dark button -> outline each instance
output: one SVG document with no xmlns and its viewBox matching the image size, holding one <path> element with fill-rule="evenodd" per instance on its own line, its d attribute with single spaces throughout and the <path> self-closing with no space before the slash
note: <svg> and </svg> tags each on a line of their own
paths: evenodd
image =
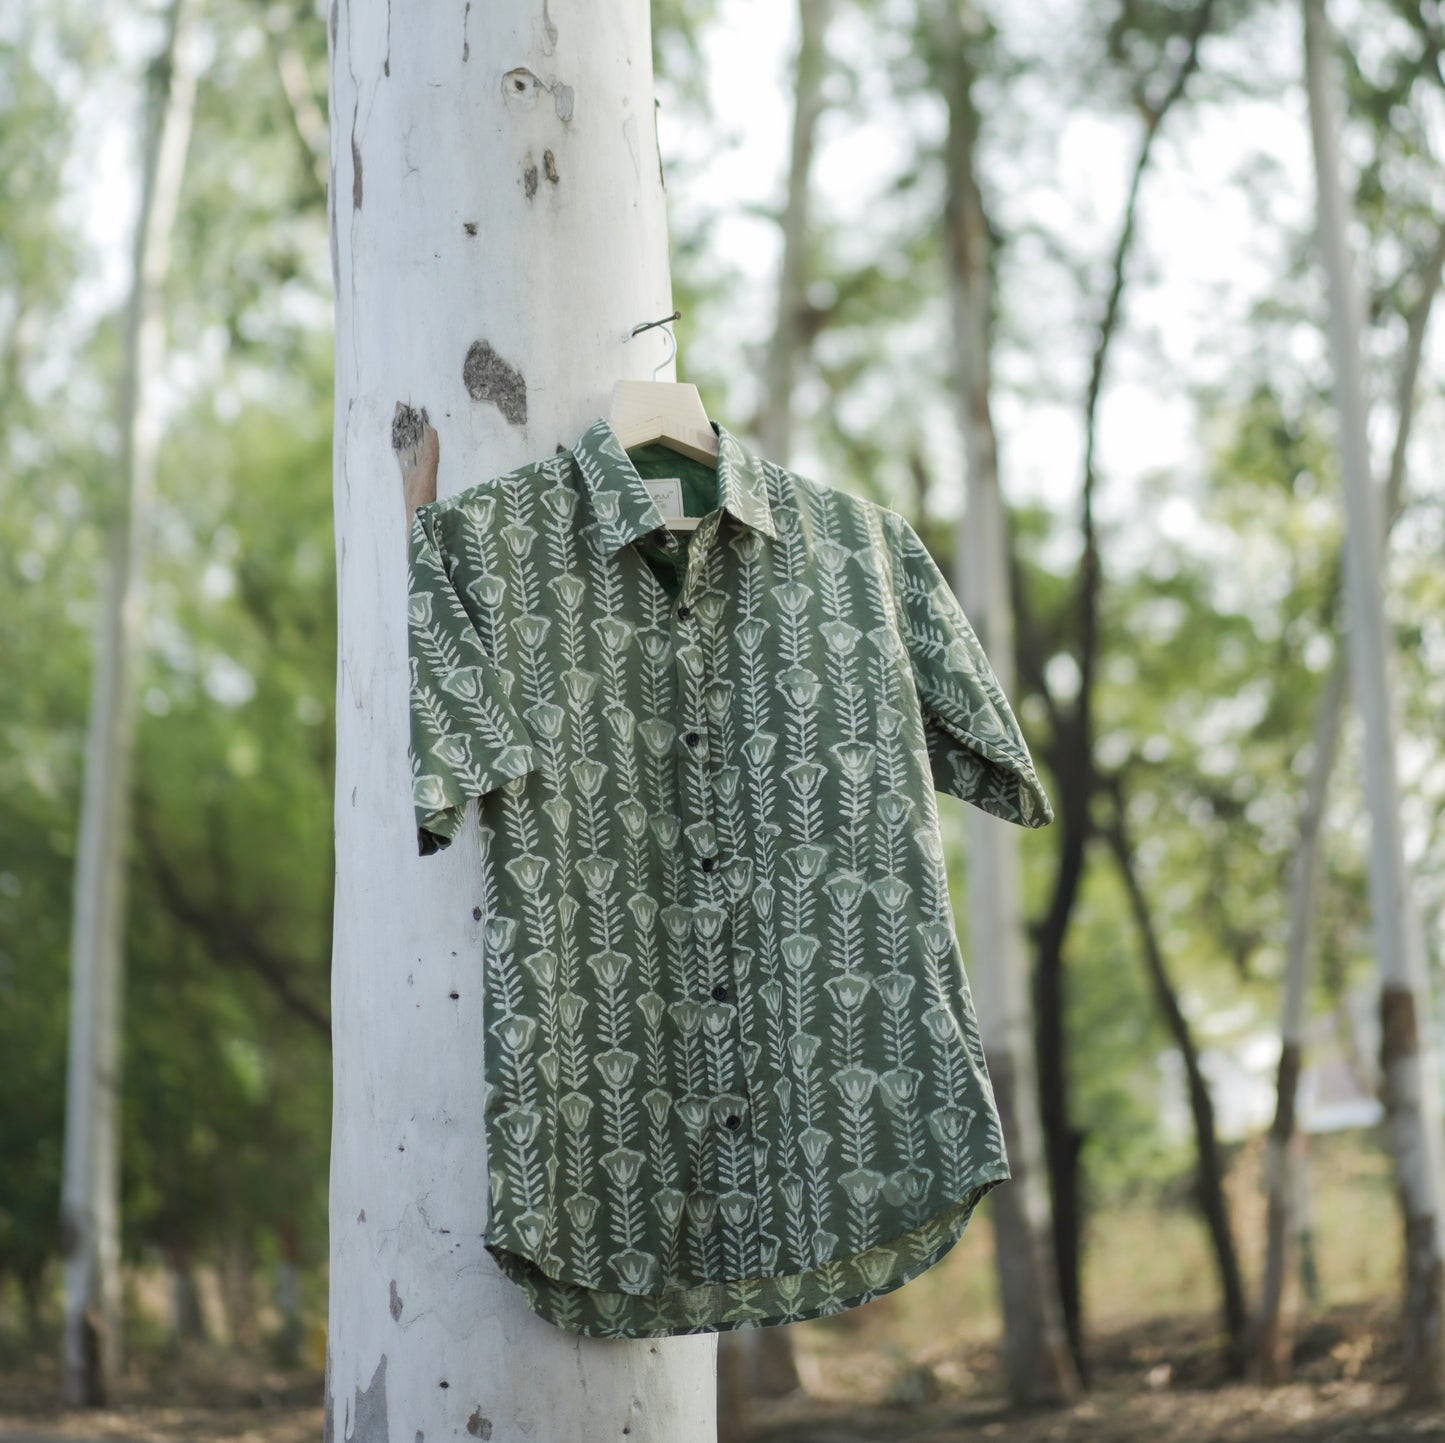
<svg viewBox="0 0 1445 1443">
<path fill-rule="evenodd" d="M 678 609 L 677 614 L 680 619 L 685 619 L 689 617 L 691 613 L 691 608 L 685 605 L 681 605 Z"/>
<path fill-rule="evenodd" d="M 727 996 L 727 988 L 720 984 L 715 986 L 711 990 L 711 995 L 714 1000 L 719 1001 L 725 1000 Z"/>
<path fill-rule="evenodd" d="M 716 863 L 716 857 L 704 857 L 701 862 L 701 869 L 706 872 L 713 870 Z"/>
<path fill-rule="evenodd" d="M 730 1129 L 737 1129 L 741 1124 L 741 1119 L 738 1115 L 734 1114 L 728 1116 L 725 1120 L 725 1125 Z"/>
<path fill-rule="evenodd" d="M 686 743 L 690 746 L 696 746 L 700 739 L 699 734 L 695 731 L 689 731 L 685 736 Z"/>
</svg>

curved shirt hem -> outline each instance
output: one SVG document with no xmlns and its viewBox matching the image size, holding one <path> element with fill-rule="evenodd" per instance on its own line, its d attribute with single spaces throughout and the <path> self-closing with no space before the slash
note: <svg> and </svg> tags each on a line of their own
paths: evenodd
<svg viewBox="0 0 1445 1443">
<path fill-rule="evenodd" d="M 1010 1178 L 1006 1167 L 995 1175 L 985 1175 L 967 1194 L 906 1233 L 856 1253 L 799 1273 L 669 1289 L 657 1294 L 635 1294 L 594 1289 L 549 1277 L 531 1257 L 483 1242 L 505 1275 L 524 1290 L 531 1310 L 565 1330 L 588 1336 L 633 1338 L 716 1332 L 797 1322 L 847 1310 L 894 1291 L 936 1264 L 960 1241 L 981 1198 Z"/>
</svg>

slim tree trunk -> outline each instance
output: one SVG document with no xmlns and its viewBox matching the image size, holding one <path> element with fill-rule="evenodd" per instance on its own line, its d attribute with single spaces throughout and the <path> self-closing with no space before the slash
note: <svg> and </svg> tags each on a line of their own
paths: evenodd
<svg viewBox="0 0 1445 1443">
<path fill-rule="evenodd" d="M 1078 1395 L 1079 1379 L 1063 1323 L 1043 1155 L 1027 947 L 1022 906 L 1021 856 L 1017 831 L 974 808 L 968 808 L 968 906 L 974 985 L 987 1063 L 1002 1118 L 1012 1178 L 990 1198 L 1004 1322 L 1003 1358 L 1011 1399 L 1021 1408 L 1068 1402 Z M 959 423 L 965 445 L 967 506 L 955 549 L 955 586 L 1006 694 L 1013 694 L 1016 678 L 1013 617 L 1008 582 L 1008 546 L 990 404 L 990 330 L 992 279 L 988 229 L 974 161 L 978 128 L 972 93 L 973 73 L 957 0 L 946 0 L 933 10 L 935 76 L 949 110 L 944 228 L 951 298 Z"/>
<path fill-rule="evenodd" d="M 1321 829 L 1337 755 L 1340 724 L 1348 689 L 1347 652 L 1339 650 L 1320 698 L 1314 731 L 1313 756 L 1291 880 L 1291 898 L 1276 1114 L 1269 1136 L 1266 1166 L 1268 1197 L 1266 1259 L 1252 1355 L 1260 1382 L 1283 1383 L 1292 1372 L 1293 1318 L 1288 1299 L 1296 1273 L 1296 1242 L 1301 1229 L 1294 1214 L 1303 1178 L 1297 1177 L 1296 1094 L 1302 1062 L 1303 1033 L 1313 954 L 1313 925 L 1321 850 Z M 1445 265 L 1445 227 L 1441 225 L 1430 251 L 1417 271 L 1418 295 L 1410 308 L 1396 394 L 1396 430 L 1383 499 L 1382 552 L 1401 505 L 1409 442 L 1415 414 L 1415 397 L 1427 329 Z"/>
<path fill-rule="evenodd" d="M 1094 757 L 1093 682 L 1100 659 L 1099 610 L 1103 579 L 1095 500 L 1099 478 L 1095 460 L 1103 383 L 1113 342 L 1121 326 L 1127 264 L 1135 235 L 1142 186 L 1163 121 L 1179 101 L 1198 66 L 1201 43 L 1210 29 L 1217 0 L 1199 0 L 1180 33 L 1187 44 L 1169 86 L 1156 102 L 1140 84 L 1134 95 L 1144 123 L 1113 254 L 1110 282 L 1091 355 L 1083 418 L 1084 450 L 1081 495 L 1081 552 L 1074 609 L 1079 692 L 1070 707 L 1053 699 L 1044 671 L 1045 657 L 1034 647 L 1024 649 L 1030 677 L 1044 699 L 1052 720 L 1052 741 L 1046 752 L 1056 784 L 1058 854 L 1051 894 L 1036 929 L 1035 1005 L 1040 1101 L 1053 1212 L 1054 1239 L 1065 1324 L 1077 1365 L 1087 1381 L 1081 1282 L 1082 1213 L 1079 1163 L 1085 1136 L 1071 1121 L 1067 1048 L 1065 950 L 1086 867 L 1088 849 L 1094 830 L 1091 807 L 1098 784 Z"/>
<path fill-rule="evenodd" d="M 335 498 L 339 601 L 330 1279 L 325 1405 L 326 1440 L 527 1437 L 554 1443 L 626 1437 L 629 1443 L 698 1443 L 715 1432 L 715 1335 L 627 1340 L 582 1338 L 539 1318 L 482 1247 L 488 1179 L 483 1122 L 483 942 L 475 829 L 440 855 L 419 858 L 411 793 L 406 652 L 406 496 L 396 477 L 397 458 L 414 463 L 434 422 L 443 495 L 569 446 L 606 407 L 614 379 L 650 379 L 665 344 L 652 330 L 629 342 L 632 327 L 671 313 L 665 208 L 655 131 L 648 7 L 640 0 L 598 6 L 497 4 L 406 11 L 333 0 L 329 28 L 332 132 L 330 202 L 336 306 Z"/>
<path fill-rule="evenodd" d="M 1329 71 L 1330 40 L 1322 0 L 1304 0 L 1305 66 L 1318 193 L 1318 235 L 1328 283 L 1330 340 L 1347 517 L 1345 552 L 1348 639 L 1353 691 L 1363 719 L 1365 788 L 1371 821 L 1369 881 L 1376 950 L 1381 979 L 1382 1063 L 1385 1102 L 1404 1221 L 1405 1245 L 1404 1363 L 1408 1395 L 1421 1402 L 1445 1399 L 1445 1169 L 1442 1165 L 1441 1100 L 1423 936 L 1414 906 L 1402 842 L 1395 746 L 1393 654 L 1380 585 L 1380 509 L 1370 483 L 1361 349 L 1362 315 L 1346 233 L 1347 213 L 1339 169 L 1334 91 Z"/>
<path fill-rule="evenodd" d="M 1229 1340 L 1229 1371 L 1235 1377 L 1245 1373 L 1248 1317 L 1243 1281 L 1223 1184 L 1225 1168 L 1219 1153 L 1212 1101 L 1194 1041 L 1164 961 L 1163 953 L 1138 873 L 1133 846 L 1128 835 L 1122 792 L 1116 780 L 1112 785 L 1114 812 L 1104 833 L 1116 862 L 1139 933 L 1144 959 L 1156 1000 L 1185 1066 L 1189 1104 L 1196 1137 L 1196 1197 L 1210 1237 L 1219 1278 L 1225 1327 Z"/>
<path fill-rule="evenodd" d="M 159 416 L 148 381 L 162 370 L 166 346 L 162 290 L 190 134 L 196 81 L 195 51 L 188 38 L 190 6 L 183 0 L 173 0 L 162 52 L 152 65 L 141 150 L 142 177 L 119 406 L 120 452 L 98 615 L 73 903 L 70 1018 L 63 1183 L 61 1204 L 65 1307 L 61 1397 L 69 1407 L 104 1406 L 122 1365 L 120 1325 L 119 1113 L 125 875 L 133 733 L 133 693 L 142 631 L 147 530 L 160 434 Z"/>
<path fill-rule="evenodd" d="M 799 43 L 794 72 L 794 111 L 786 204 L 781 218 L 782 246 L 774 329 L 767 354 L 765 399 L 756 424 L 761 447 L 770 459 L 786 466 L 792 450 L 794 389 L 798 367 L 812 337 L 807 317 L 807 248 L 810 235 L 809 187 L 819 118 L 825 107 L 822 92 L 827 71 L 826 38 L 835 0 L 798 0 Z M 794 1331 L 787 1325 L 766 1329 L 735 1330 L 719 1334 L 719 1414 L 729 1421 L 723 1431 L 740 1435 L 747 1396 L 785 1397 L 801 1386 L 793 1348 Z"/>
<path fill-rule="evenodd" d="M 785 466 L 791 455 L 794 390 L 798 365 L 810 341 L 807 294 L 807 248 L 810 237 L 809 186 L 819 118 L 824 110 L 823 83 L 827 74 L 826 38 L 835 0 L 798 0 L 799 42 L 794 81 L 794 113 L 786 203 L 782 216 L 782 246 L 775 325 L 765 364 L 766 394 L 758 425 L 761 448 L 769 458 Z"/>
<path fill-rule="evenodd" d="M 1289 1376 L 1293 1342 L 1289 1305 L 1296 1277 L 1294 1241 L 1298 1230 L 1297 1203 L 1296 1097 L 1300 1070 L 1321 856 L 1322 821 L 1337 749 L 1346 688 L 1345 668 L 1337 664 L 1331 671 L 1319 703 L 1313 741 L 1313 757 L 1292 872 L 1288 942 L 1275 1117 L 1268 1136 L 1265 1167 L 1268 1192 L 1266 1261 L 1250 1354 L 1255 1375 L 1262 1382 L 1279 1383 Z"/>
</svg>

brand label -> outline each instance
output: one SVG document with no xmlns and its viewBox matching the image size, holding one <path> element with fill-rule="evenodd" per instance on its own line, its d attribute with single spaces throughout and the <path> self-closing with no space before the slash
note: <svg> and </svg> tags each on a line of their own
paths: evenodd
<svg viewBox="0 0 1445 1443">
<path fill-rule="evenodd" d="M 664 477 L 662 478 L 643 478 L 643 483 L 665 518 L 680 517 L 685 515 L 681 479 L 677 477 Z"/>
</svg>

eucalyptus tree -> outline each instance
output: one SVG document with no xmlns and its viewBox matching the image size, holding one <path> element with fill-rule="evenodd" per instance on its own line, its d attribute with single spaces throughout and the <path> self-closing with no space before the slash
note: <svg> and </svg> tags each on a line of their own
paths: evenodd
<svg viewBox="0 0 1445 1443">
<path fill-rule="evenodd" d="M 1079 1391 L 1079 1377 L 1064 1328 L 1043 1154 L 1019 837 L 983 813 L 969 808 L 967 887 L 973 982 L 989 1071 L 1001 1111 L 1012 1179 L 990 1202 L 1004 1326 L 1002 1353 L 1011 1396 L 1020 1407 L 1071 1401 Z M 944 0 L 928 14 L 929 63 L 937 89 L 946 104 L 944 241 L 955 368 L 955 407 L 964 444 L 966 504 L 955 545 L 955 586 L 1006 695 L 1016 695 L 1015 639 L 1008 569 L 1009 549 L 991 401 L 993 279 L 990 228 L 980 181 L 981 116 L 973 93 L 983 51 L 991 38 L 986 17 L 972 7 Z"/>
<path fill-rule="evenodd" d="M 1364 770 L 1371 829 L 1369 848 L 1370 896 L 1380 988 L 1383 1089 L 1403 1215 L 1405 1250 L 1404 1348 L 1407 1391 L 1415 1400 L 1437 1402 L 1445 1395 L 1445 1145 L 1435 1031 L 1422 929 L 1403 846 L 1397 755 L 1396 671 L 1380 581 L 1381 510 L 1370 476 L 1362 354 L 1363 321 L 1346 230 L 1348 213 L 1339 170 L 1337 111 L 1329 63 L 1330 39 L 1322 0 L 1304 0 L 1305 73 L 1318 192 L 1318 238 L 1329 293 L 1329 329 L 1341 464 L 1348 521 L 1344 550 L 1350 670 L 1364 731 Z"/>
<path fill-rule="evenodd" d="M 433 433 L 443 494 L 569 445 L 605 406 L 614 379 L 652 375 L 658 347 L 628 340 L 633 327 L 672 311 L 663 179 L 656 147 L 648 7 L 641 1 L 554 11 L 511 3 L 391 20 L 384 8 L 332 5 L 330 33 L 330 203 L 336 300 L 335 495 L 339 606 L 335 923 L 332 986 L 334 1078 L 330 1294 L 326 1399 L 328 1437 L 481 1436 L 521 1431 L 559 1442 L 609 1436 L 674 1443 L 713 1435 L 715 1336 L 600 1341 L 571 1334 L 537 1317 L 482 1247 L 488 1177 L 483 1135 L 481 981 L 487 945 L 475 894 L 479 862 L 475 835 L 428 859 L 418 857 L 407 752 L 406 525 Z"/>
<path fill-rule="evenodd" d="M 191 127 L 199 56 L 189 37 L 190 8 L 186 0 L 173 0 L 162 48 L 153 65 L 141 154 L 143 171 L 124 344 L 124 372 L 117 412 L 121 441 L 117 488 L 110 511 L 104 585 L 99 601 L 72 923 L 72 978 L 62 1214 L 65 1267 L 65 1334 L 61 1395 L 69 1406 L 105 1404 L 122 1365 L 120 1293 L 120 1053 L 126 872 L 134 728 L 134 683 L 144 612 L 144 571 L 160 429 L 154 383 L 165 357 L 164 285 Z"/>
</svg>

